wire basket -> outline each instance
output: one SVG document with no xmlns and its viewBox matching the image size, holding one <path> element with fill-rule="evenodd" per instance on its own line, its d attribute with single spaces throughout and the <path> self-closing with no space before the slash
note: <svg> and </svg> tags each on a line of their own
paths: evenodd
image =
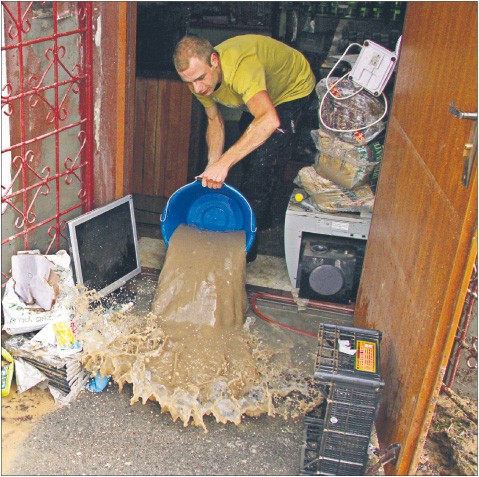
<svg viewBox="0 0 479 477">
<path fill-rule="evenodd" d="M 382 337 L 382 333 L 376 330 L 361 329 L 335 325 L 321 324 L 318 335 L 318 345 L 315 369 L 315 377 L 321 382 L 342 382 L 375 387 L 384 385 L 380 373 L 380 345 Z"/>
<path fill-rule="evenodd" d="M 368 459 L 368 449 L 372 428 L 377 412 L 384 383 L 381 377 L 379 364 L 381 333 L 377 331 L 322 324 L 319 331 L 315 373 L 315 384 L 318 390 L 325 398 L 322 404 L 316 407 L 305 416 L 305 426 L 304 441 L 301 452 L 301 462 L 300 475 L 363 475 L 367 467 Z"/>
</svg>

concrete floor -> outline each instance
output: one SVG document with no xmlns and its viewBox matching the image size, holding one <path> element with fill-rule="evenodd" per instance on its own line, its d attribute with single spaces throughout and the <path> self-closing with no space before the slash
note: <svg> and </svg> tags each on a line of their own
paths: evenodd
<svg viewBox="0 0 479 477">
<path fill-rule="evenodd" d="M 130 406 L 131 389 L 127 385 L 120 394 L 117 387 L 113 386 L 100 394 L 84 393 L 72 404 L 44 417 L 23 445 L 19 457 L 10 469 L 9 475 L 298 475 L 303 427 L 301 419 L 285 421 L 281 418 L 248 418 L 239 426 L 218 424 L 212 419 L 207 420 L 208 430 L 207 435 L 200 428 L 185 427 L 179 422 L 174 423 L 168 414 L 161 414 L 159 407 L 155 402 Z"/>
<path fill-rule="evenodd" d="M 83 391 L 73 403 L 43 417 L 22 445 L 17 458 L 9 470 L 9 475 L 298 475 L 301 463 L 301 448 L 304 430 L 303 418 L 285 420 L 280 417 L 245 418 L 240 426 L 219 424 L 212 418 L 206 418 L 208 433 L 192 426 L 184 427 L 181 422 L 173 422 L 170 415 L 161 413 L 161 409 L 156 402 L 129 404 L 132 393 L 131 386 L 126 385 L 121 393 L 114 383 L 102 393 L 94 394 Z M 250 309 L 247 315 L 252 319 L 251 327 L 267 342 L 291 351 L 293 365 L 313 375 L 317 339 L 291 332 L 261 320 Z M 257 305 L 262 313 L 280 322 L 316 333 L 320 322 L 351 323 L 352 315 L 327 311 L 312 310 L 291 304 L 259 299 Z M 131 281 L 131 287 L 138 293 L 133 313 L 149 312 L 165 250 L 161 240 L 142 237 L 140 241 L 141 261 L 147 271 Z M 259 256 L 256 262 L 248 265 L 247 277 L 249 296 L 255 291 L 275 289 L 278 294 L 288 294 L 291 289 L 284 259 L 279 257 Z"/>
<path fill-rule="evenodd" d="M 304 423 L 301 417 L 287 420 L 277 417 L 245 418 L 240 426 L 219 424 L 212 418 L 206 418 L 208 432 L 173 421 L 168 413 L 162 414 L 158 404 L 153 402 L 130 404 L 133 389 L 127 384 L 121 393 L 114 383 L 101 393 L 93 394 L 83 391 L 73 403 L 43 417 L 19 449 L 18 456 L 9 469 L 8 475 L 298 475 L 301 465 L 301 450 L 304 432 Z M 315 333 L 320 322 L 329 322 L 347 325 L 352 325 L 352 314 L 313 310 L 288 303 L 259 299 L 257 303 L 261 312 L 274 320 Z M 268 341 L 291 350 L 293 364 L 313 375 L 317 340 L 282 329 L 260 319 L 250 309 L 246 315 L 253 319 L 252 328 Z M 131 285 L 138 293 L 134 312 L 148 313 L 166 250 L 161 240 L 143 235 L 140 239 L 140 257 L 145 273 L 131 281 Z M 272 291 L 284 297 L 292 291 L 283 257 L 259 255 L 257 261 L 247 265 L 247 288 L 250 299 L 255 292 Z"/>
</svg>

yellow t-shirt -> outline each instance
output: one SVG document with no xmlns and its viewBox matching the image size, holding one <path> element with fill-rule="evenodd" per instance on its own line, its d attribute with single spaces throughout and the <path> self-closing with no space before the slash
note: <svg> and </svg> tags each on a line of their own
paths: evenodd
<svg viewBox="0 0 479 477">
<path fill-rule="evenodd" d="M 216 46 L 215 50 L 219 53 L 222 72 L 222 81 L 220 86 L 212 95 L 207 97 L 194 94 L 205 107 L 211 106 L 215 101 L 232 108 L 245 108 L 246 103 L 256 94 L 261 91 L 267 91 L 274 105 L 308 96 L 315 87 L 315 78 L 310 66 L 303 54 L 283 43 L 266 36 L 260 35 L 247 34 L 230 38 Z"/>
</svg>

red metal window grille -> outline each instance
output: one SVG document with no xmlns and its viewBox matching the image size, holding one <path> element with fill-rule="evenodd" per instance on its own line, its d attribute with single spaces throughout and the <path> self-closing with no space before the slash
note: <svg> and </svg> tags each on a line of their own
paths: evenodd
<svg viewBox="0 0 479 477">
<path fill-rule="evenodd" d="M 10 256 L 21 250 L 39 249 L 41 253 L 53 253 L 67 246 L 66 221 L 92 209 L 93 200 L 93 112 L 92 57 L 93 36 L 92 2 L 2 2 L 2 129 L 2 187 L 1 192 L 2 214 L 2 288 L 10 274 Z"/>
</svg>

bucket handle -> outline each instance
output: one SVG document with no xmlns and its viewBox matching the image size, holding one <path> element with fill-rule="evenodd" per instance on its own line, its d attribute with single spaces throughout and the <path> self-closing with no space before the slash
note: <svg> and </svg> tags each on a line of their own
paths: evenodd
<svg viewBox="0 0 479 477">
<path fill-rule="evenodd" d="M 171 196 L 170 196 L 168 200 L 164 210 L 160 217 L 160 221 L 163 222 L 165 221 L 168 215 L 168 210 L 170 201 L 174 194 Z M 175 192 L 175 194 L 184 188 L 185 188 L 197 181 L 194 181 L 194 182 L 187 184 L 183 186 Z"/>
</svg>

